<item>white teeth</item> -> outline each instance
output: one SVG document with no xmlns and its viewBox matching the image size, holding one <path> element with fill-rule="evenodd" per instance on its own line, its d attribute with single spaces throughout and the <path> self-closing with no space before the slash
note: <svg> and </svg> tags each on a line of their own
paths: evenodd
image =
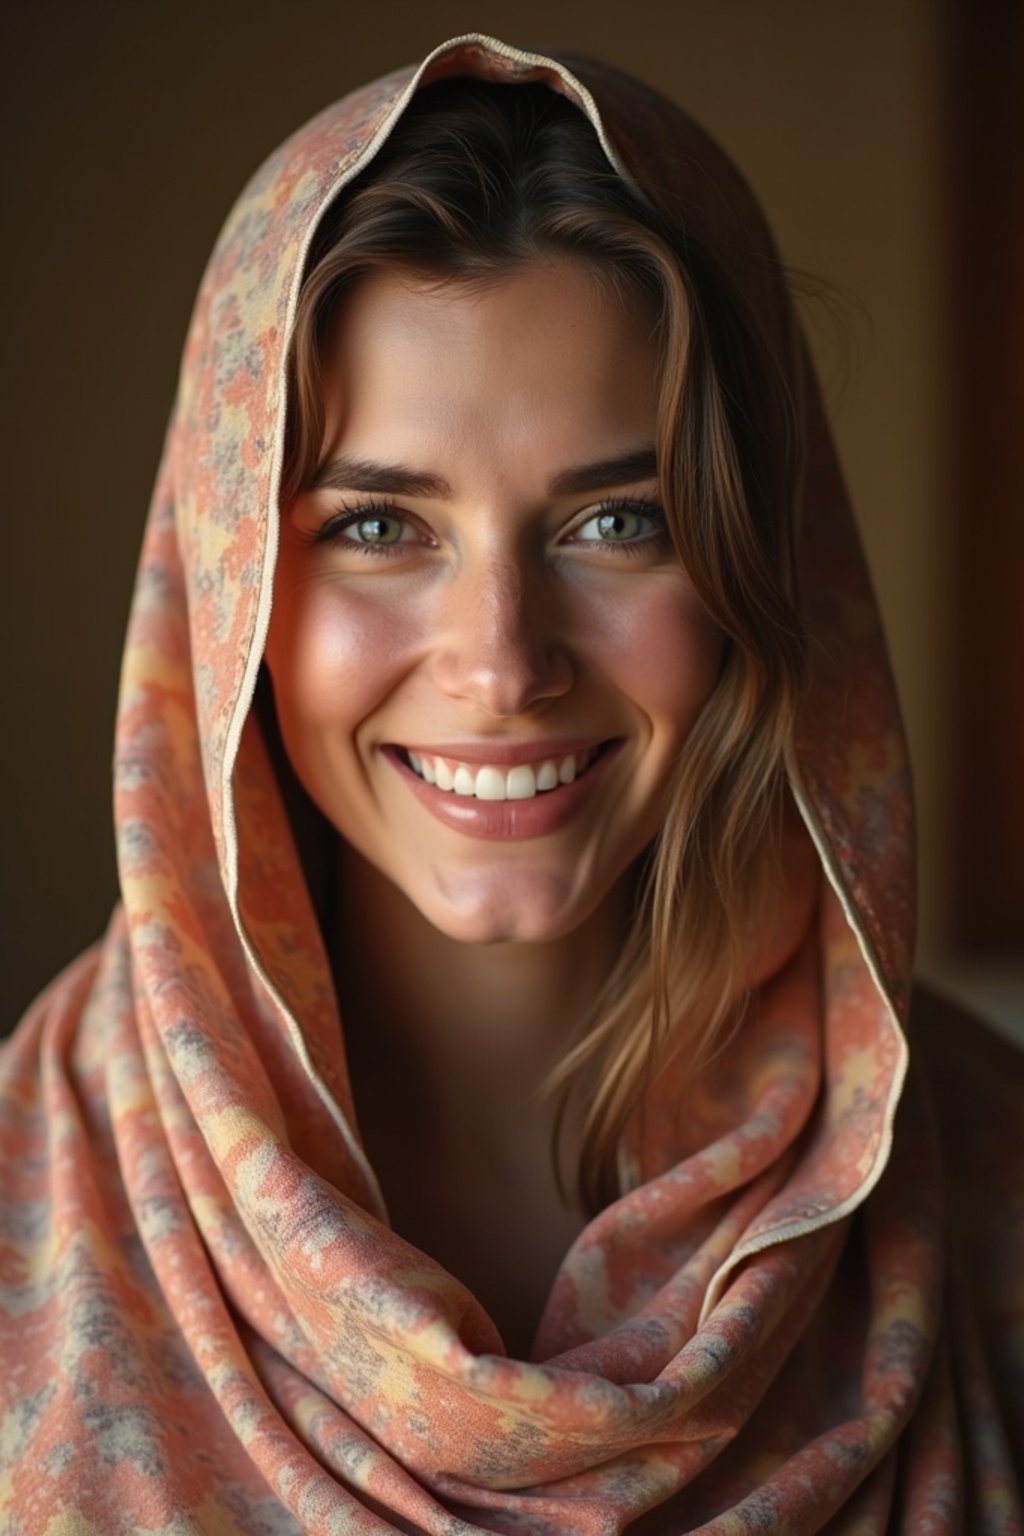
<svg viewBox="0 0 1024 1536">
<path fill-rule="evenodd" d="M 473 772 L 466 766 L 461 764 L 455 769 L 454 780 L 454 789 L 456 794 L 464 796 L 473 796 L 475 792 L 475 784 Z"/>
<path fill-rule="evenodd" d="M 536 775 L 536 786 L 538 791 L 543 792 L 556 788 L 559 782 L 558 770 L 552 761 L 546 761 L 541 766 Z"/>
<path fill-rule="evenodd" d="M 526 800 L 571 783 L 590 766 L 597 754 L 595 748 L 567 755 L 560 760 L 548 759 L 536 764 L 518 764 L 506 770 L 493 765 L 484 765 L 478 768 L 462 763 L 455 763 L 408 750 L 408 761 L 418 776 L 442 790 L 466 797 L 474 797 L 483 801 Z"/>
<path fill-rule="evenodd" d="M 539 786 L 538 776 L 530 765 L 517 765 L 508 772 L 506 793 L 508 799 L 521 800 L 532 798 L 537 794 Z"/>
<path fill-rule="evenodd" d="M 506 784 L 504 776 L 497 768 L 486 766 L 479 770 L 476 776 L 475 791 L 476 797 L 482 800 L 497 801 L 502 801 L 506 799 Z M 460 767 L 459 774 L 467 771 Z M 457 773 L 455 782 L 459 782 Z"/>
</svg>

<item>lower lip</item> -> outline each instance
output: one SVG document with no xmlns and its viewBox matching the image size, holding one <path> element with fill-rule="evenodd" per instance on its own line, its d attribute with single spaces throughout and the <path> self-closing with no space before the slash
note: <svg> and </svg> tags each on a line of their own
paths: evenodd
<svg viewBox="0 0 1024 1536">
<path fill-rule="evenodd" d="M 621 743 L 617 741 L 608 745 L 586 771 L 572 782 L 525 800 L 486 801 L 441 790 L 422 779 L 412 770 L 395 748 L 384 748 L 384 753 L 412 792 L 432 815 L 445 826 L 471 837 L 495 840 L 522 840 L 545 836 L 559 829 L 583 808 L 600 785 Z"/>
</svg>

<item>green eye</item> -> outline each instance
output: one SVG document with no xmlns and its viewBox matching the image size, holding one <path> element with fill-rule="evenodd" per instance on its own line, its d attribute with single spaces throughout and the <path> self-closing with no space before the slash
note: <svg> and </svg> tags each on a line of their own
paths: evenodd
<svg viewBox="0 0 1024 1536">
<path fill-rule="evenodd" d="M 661 510 L 653 504 L 649 508 L 645 506 L 607 506 L 580 525 L 575 536 L 579 541 L 611 544 L 630 544 L 656 536 L 661 530 Z"/>
<path fill-rule="evenodd" d="M 354 542 L 378 546 L 395 544 L 401 540 L 403 524 L 397 517 L 375 514 L 360 519 L 349 525 L 348 533 L 350 537 L 354 537 Z"/>
<path fill-rule="evenodd" d="M 639 513 L 631 511 L 621 511 L 610 513 L 606 513 L 593 520 L 597 530 L 597 536 L 604 541 L 617 542 L 635 537 L 643 531 L 643 517 Z"/>
<path fill-rule="evenodd" d="M 366 503 L 328 518 L 314 536 L 313 542 L 318 545 L 336 547 L 350 557 L 358 550 L 361 557 L 394 555 L 398 557 L 408 554 L 416 545 L 423 543 L 421 534 L 403 511 L 384 504 Z"/>
</svg>

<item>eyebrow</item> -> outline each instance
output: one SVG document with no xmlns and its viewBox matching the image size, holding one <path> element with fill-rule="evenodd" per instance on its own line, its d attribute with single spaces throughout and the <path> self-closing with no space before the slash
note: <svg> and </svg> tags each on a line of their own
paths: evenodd
<svg viewBox="0 0 1024 1536">
<path fill-rule="evenodd" d="M 654 446 L 646 445 L 609 459 L 567 470 L 553 479 L 549 488 L 552 495 L 569 495 L 629 484 L 636 481 L 657 477 L 657 455 Z"/>
<path fill-rule="evenodd" d="M 443 477 L 399 465 L 382 463 L 344 455 L 323 465 L 314 477 L 309 490 L 351 490 L 374 494 L 451 498 L 451 486 Z M 549 486 L 550 495 L 557 496 L 585 493 L 653 478 L 657 476 L 657 455 L 654 446 L 646 445 L 608 459 L 568 469 L 554 477 Z"/>
</svg>

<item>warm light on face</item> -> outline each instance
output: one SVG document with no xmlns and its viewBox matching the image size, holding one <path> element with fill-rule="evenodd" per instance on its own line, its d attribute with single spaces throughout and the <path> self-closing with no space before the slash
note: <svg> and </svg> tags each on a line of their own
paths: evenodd
<svg viewBox="0 0 1024 1536">
<path fill-rule="evenodd" d="M 672 765 L 717 676 L 722 641 L 676 559 L 659 508 L 652 449 L 656 438 L 657 356 L 649 311 L 614 296 L 580 265 L 552 260 L 481 288 L 428 284 L 398 272 L 372 276 L 345 298 L 327 368 L 325 439 L 318 481 L 285 510 L 267 654 L 285 747 L 301 782 L 332 824 L 441 931 L 468 942 L 545 940 L 571 932 L 610 894 L 658 829 Z"/>
</svg>

